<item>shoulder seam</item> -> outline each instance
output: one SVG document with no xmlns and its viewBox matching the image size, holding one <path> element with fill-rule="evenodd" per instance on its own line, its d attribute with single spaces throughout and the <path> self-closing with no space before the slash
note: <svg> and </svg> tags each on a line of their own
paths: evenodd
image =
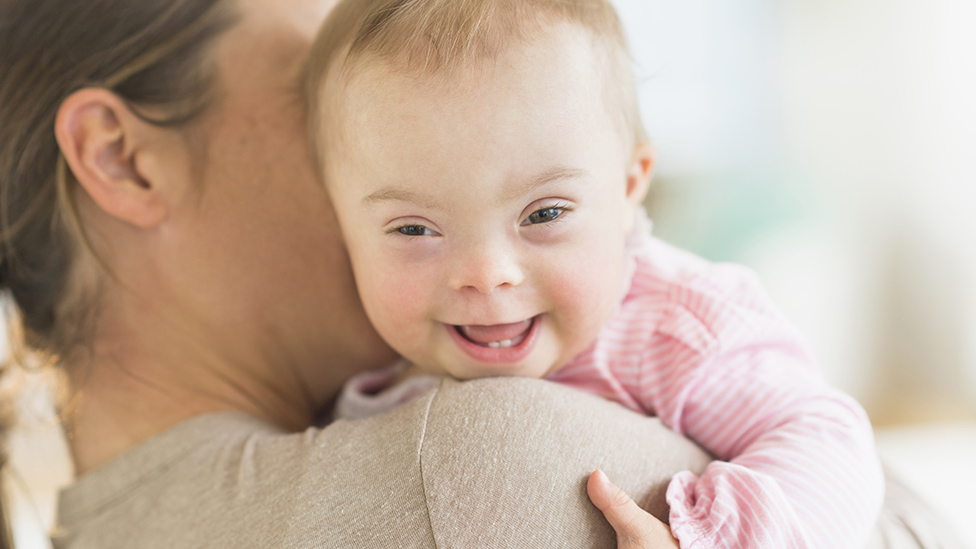
<svg viewBox="0 0 976 549">
<path fill-rule="evenodd" d="M 429 528 L 435 549 L 438 547 L 437 538 L 433 528 L 431 512 L 428 500 L 426 480 L 424 476 L 424 466 L 423 459 L 426 441 L 426 432 L 429 422 L 430 411 L 434 401 L 442 388 L 444 382 L 442 380 L 437 386 L 434 393 L 429 400 L 424 413 L 420 438 L 418 458 L 418 462 L 422 493 L 427 514 Z"/>
</svg>

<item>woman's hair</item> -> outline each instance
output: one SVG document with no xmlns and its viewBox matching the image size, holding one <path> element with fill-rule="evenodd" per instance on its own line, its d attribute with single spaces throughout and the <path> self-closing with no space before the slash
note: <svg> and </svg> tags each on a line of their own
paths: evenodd
<svg viewBox="0 0 976 549">
<path fill-rule="evenodd" d="M 232 24 L 233 16 L 226 0 L 0 0 L 0 287 L 16 307 L 4 306 L 10 324 L 23 341 L 12 341 L 12 346 L 57 359 L 88 342 L 98 293 L 93 288 L 79 289 L 72 270 L 88 242 L 71 197 L 75 182 L 55 141 L 54 124 L 60 105 L 74 91 L 94 86 L 111 90 L 147 122 L 174 127 L 194 119 L 215 97 L 216 67 L 209 50 L 216 37 Z M 0 548 L 11 545 L 7 523 L 0 511 Z M 8 411 L 0 427 L 9 427 L 10 396 L 0 406 Z M 164 115 L 154 120 L 140 113 L 140 108 Z"/>
<path fill-rule="evenodd" d="M 310 118 L 309 136 L 321 173 L 325 160 L 321 157 L 330 144 L 323 143 L 325 135 L 334 140 L 342 134 L 334 117 L 341 111 L 341 92 L 351 75 L 364 63 L 381 61 L 393 70 L 422 78 L 450 78 L 457 71 L 491 61 L 511 45 L 529 41 L 555 24 L 566 23 L 584 29 L 592 37 L 595 51 L 600 57 L 600 73 L 593 76 L 603 80 L 608 111 L 618 121 L 623 133 L 633 142 L 647 141 L 647 136 L 641 121 L 630 55 L 622 24 L 610 0 L 344 0 L 334 11 L 321 30 L 311 52 L 306 70 L 306 93 Z"/>
</svg>

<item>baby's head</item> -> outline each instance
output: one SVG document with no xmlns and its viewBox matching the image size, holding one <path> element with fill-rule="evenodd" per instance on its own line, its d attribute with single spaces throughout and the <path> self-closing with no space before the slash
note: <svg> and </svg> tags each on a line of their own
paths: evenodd
<svg viewBox="0 0 976 549">
<path fill-rule="evenodd" d="M 640 123 L 629 57 L 619 21 L 610 4 L 601 0 L 346 0 L 320 33 L 309 68 L 311 137 L 347 243 L 361 298 L 376 329 L 397 351 L 425 370 L 466 378 L 500 375 L 541 377 L 561 367 L 592 342 L 622 296 L 628 265 L 625 241 L 649 182 L 653 158 Z"/>
</svg>

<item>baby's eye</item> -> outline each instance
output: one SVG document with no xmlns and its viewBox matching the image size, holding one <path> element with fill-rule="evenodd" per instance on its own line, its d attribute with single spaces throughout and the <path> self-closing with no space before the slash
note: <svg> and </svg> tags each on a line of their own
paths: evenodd
<svg viewBox="0 0 976 549">
<path fill-rule="evenodd" d="M 397 228 L 396 231 L 405 236 L 430 236 L 434 234 L 432 230 L 422 225 L 406 225 Z"/>
<path fill-rule="evenodd" d="M 565 212 L 565 208 L 555 207 L 550 207 L 538 210 L 530 214 L 522 224 L 523 226 L 527 225 L 548 223 L 551 222 L 560 216 Z"/>
</svg>

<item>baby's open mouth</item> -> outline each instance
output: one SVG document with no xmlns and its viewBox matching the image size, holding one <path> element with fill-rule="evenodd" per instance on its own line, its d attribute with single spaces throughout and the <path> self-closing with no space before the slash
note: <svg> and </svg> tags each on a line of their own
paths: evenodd
<svg viewBox="0 0 976 549">
<path fill-rule="evenodd" d="M 508 348 L 517 346 L 525 340 L 530 333 L 535 317 L 515 323 L 494 325 L 474 325 L 454 326 L 458 333 L 467 340 L 476 345 L 489 348 Z"/>
</svg>

